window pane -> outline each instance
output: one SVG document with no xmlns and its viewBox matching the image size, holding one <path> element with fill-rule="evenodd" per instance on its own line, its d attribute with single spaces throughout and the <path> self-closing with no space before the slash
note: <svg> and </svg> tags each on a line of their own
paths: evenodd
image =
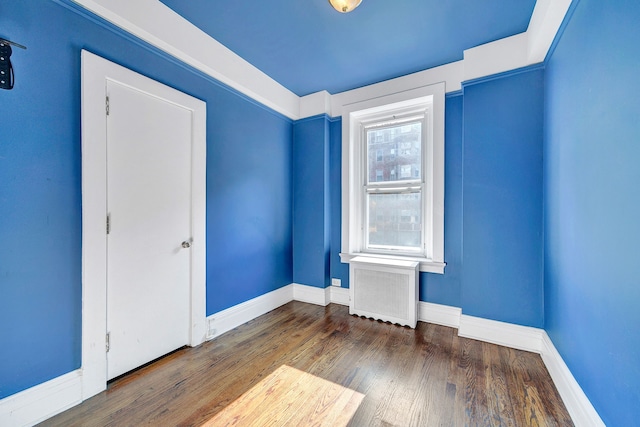
<svg viewBox="0 0 640 427">
<path fill-rule="evenodd" d="M 413 180 L 421 178 L 421 140 L 422 122 L 417 122 L 397 124 L 382 128 L 366 129 L 368 149 L 368 178 L 369 182 Z M 382 177 L 378 174 L 382 170 Z"/>
<path fill-rule="evenodd" d="M 420 249 L 421 245 L 421 238 L 422 206 L 421 193 L 409 193 L 407 194 L 369 194 L 368 199 L 368 219 L 369 247 L 380 249 L 405 249 L 409 248 Z"/>
</svg>

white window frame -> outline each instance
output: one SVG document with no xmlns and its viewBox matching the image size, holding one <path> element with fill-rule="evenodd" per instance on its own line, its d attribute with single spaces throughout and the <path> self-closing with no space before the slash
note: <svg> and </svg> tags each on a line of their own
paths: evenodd
<svg viewBox="0 0 640 427">
<path fill-rule="evenodd" d="M 440 83 L 363 101 L 343 106 L 342 123 L 342 234 L 341 261 L 348 263 L 352 258 L 361 255 L 391 259 L 414 260 L 420 262 L 420 271 L 444 274 L 445 265 L 444 258 L 444 125 L 445 83 Z M 407 252 L 390 254 L 366 250 L 367 216 L 365 210 L 366 157 L 367 143 L 363 129 L 368 123 L 405 116 L 424 114 L 427 126 L 423 125 L 423 136 L 425 140 L 422 155 L 422 173 L 424 185 L 423 198 L 423 238 L 424 248 L 419 254 Z"/>
</svg>

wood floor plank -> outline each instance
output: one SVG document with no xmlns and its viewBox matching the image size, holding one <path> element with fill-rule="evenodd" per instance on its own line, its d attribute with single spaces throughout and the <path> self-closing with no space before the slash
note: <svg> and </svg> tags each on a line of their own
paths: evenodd
<svg viewBox="0 0 640 427">
<path fill-rule="evenodd" d="M 466 416 L 472 426 L 486 426 L 491 425 L 489 415 L 487 409 L 487 401 L 484 370 L 484 362 L 482 356 L 482 343 L 478 341 L 465 338 L 462 342 L 460 358 L 460 364 L 464 371 L 465 402 L 466 406 L 465 410 Z"/>
<path fill-rule="evenodd" d="M 460 363 L 461 343 L 464 339 L 458 336 L 454 328 L 446 328 L 451 331 L 451 335 L 449 351 L 449 370 L 447 378 L 446 389 L 447 401 L 446 408 L 451 412 L 444 412 L 441 425 L 446 426 L 461 426 L 467 424 L 466 403 L 466 387 L 464 386 L 466 379 L 464 370 Z"/>
<path fill-rule="evenodd" d="M 330 418 L 334 421 L 358 427 L 396 426 L 572 426 L 571 420 L 539 355 L 459 337 L 455 329 L 419 322 L 416 330 L 348 315 L 348 307 L 331 304 L 325 308 L 294 301 L 196 348 L 184 348 L 111 382 L 106 391 L 65 412 L 42 423 L 46 426 L 200 426 L 226 413 L 226 408 L 238 408 L 240 400 L 285 365 L 328 383 L 324 385 L 294 386 L 279 392 L 292 402 L 284 409 L 273 405 L 260 407 L 260 398 L 254 402 L 257 409 L 240 412 L 244 420 L 252 419 L 249 425 L 282 425 L 286 422 L 312 424 L 326 415 L 356 410 L 350 419 Z M 351 399 L 350 393 L 364 395 L 361 402 Z M 309 400 L 308 395 L 320 395 L 320 400 Z"/>
<path fill-rule="evenodd" d="M 443 350 L 450 338 L 450 331 L 446 328 L 429 328 L 426 324 L 421 324 L 420 328 L 425 328 L 424 333 L 419 335 L 415 343 L 419 345 L 420 352 L 412 357 L 414 363 L 407 372 L 404 381 L 409 387 L 402 387 L 403 393 L 397 396 L 395 406 L 399 408 L 394 424 L 399 425 L 407 422 L 411 425 L 439 425 L 442 421 L 448 397 L 446 393 L 446 379 L 449 373 L 449 358 Z M 403 408 L 402 402 L 408 402 L 408 407 Z M 415 396 L 425 396 L 420 399 L 415 399 Z"/>
<path fill-rule="evenodd" d="M 509 368 L 503 365 L 500 356 L 500 347 L 493 345 L 483 345 L 483 358 L 485 365 L 485 381 L 489 417 L 494 425 L 513 427 L 515 426 L 515 419 L 511 399 L 508 391 L 505 370 Z"/>
<path fill-rule="evenodd" d="M 319 426 L 336 427 L 345 426 L 364 396 L 357 392 L 290 367 L 283 365 L 218 414 L 208 421 L 203 426 L 261 425 L 266 426 Z"/>
</svg>

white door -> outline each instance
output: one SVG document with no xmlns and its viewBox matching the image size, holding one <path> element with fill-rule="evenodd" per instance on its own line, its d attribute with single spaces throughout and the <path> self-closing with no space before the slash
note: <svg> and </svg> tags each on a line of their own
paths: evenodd
<svg viewBox="0 0 640 427">
<path fill-rule="evenodd" d="M 140 90 L 112 81 L 107 81 L 108 109 L 107 126 L 107 208 L 110 229 L 107 238 L 107 327 L 109 346 L 107 357 L 107 378 L 111 379 L 189 343 L 190 317 L 190 253 L 191 235 L 191 167 L 192 111 Z"/>
</svg>

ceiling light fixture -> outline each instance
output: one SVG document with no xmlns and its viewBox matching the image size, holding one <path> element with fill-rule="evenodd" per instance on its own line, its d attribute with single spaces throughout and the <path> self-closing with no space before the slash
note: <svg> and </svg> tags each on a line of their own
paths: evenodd
<svg viewBox="0 0 640 427">
<path fill-rule="evenodd" d="M 362 0 L 328 0 L 333 7 L 333 8 L 339 12 L 343 13 L 347 13 L 355 9 L 360 4 Z"/>
</svg>

